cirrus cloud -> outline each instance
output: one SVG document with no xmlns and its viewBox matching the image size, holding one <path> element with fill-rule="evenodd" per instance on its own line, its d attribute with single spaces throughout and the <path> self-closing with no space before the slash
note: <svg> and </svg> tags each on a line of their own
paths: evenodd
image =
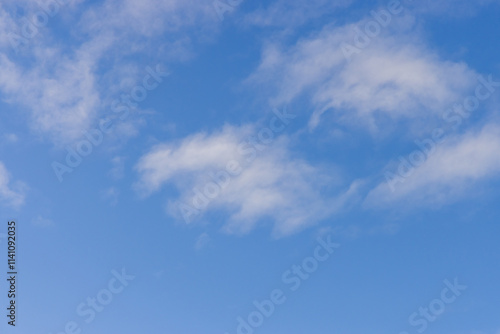
<svg viewBox="0 0 500 334">
<path fill-rule="evenodd" d="M 339 185 L 338 173 L 317 168 L 298 158 L 294 158 L 289 149 L 289 141 L 286 136 L 279 137 L 271 145 L 264 147 L 260 144 L 252 145 L 248 137 L 254 132 L 252 126 L 236 127 L 227 125 L 221 130 L 211 134 L 201 133 L 188 137 L 177 143 L 163 143 L 154 147 L 140 159 L 136 166 L 139 176 L 136 188 L 142 193 L 148 195 L 169 184 L 175 185 L 179 195 L 168 201 L 168 212 L 173 216 L 181 217 L 179 202 L 195 208 L 194 199 L 198 191 L 203 192 L 205 187 L 213 181 L 213 176 L 225 170 L 228 162 L 236 162 L 241 168 L 241 172 L 231 177 L 226 186 L 221 187 L 218 194 L 206 204 L 206 210 L 222 210 L 228 214 L 228 218 L 223 228 L 226 232 L 239 234 L 249 232 L 262 222 L 270 220 L 273 225 L 273 232 L 275 236 L 287 235 L 298 231 L 340 211 L 352 197 L 356 195 L 358 185 L 354 183 L 346 190 L 340 190 L 338 186 L 332 191 L 324 185 Z"/>
</svg>

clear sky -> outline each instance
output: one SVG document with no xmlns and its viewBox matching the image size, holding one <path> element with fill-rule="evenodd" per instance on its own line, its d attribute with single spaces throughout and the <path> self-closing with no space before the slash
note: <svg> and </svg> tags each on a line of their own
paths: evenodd
<svg viewBox="0 0 500 334">
<path fill-rule="evenodd" d="M 500 121 L 499 0 L 358 1 L 354 0 L 193 0 L 3 0 L 0 4 L 0 190 L 1 332 L 25 334 L 121 333 L 244 334 L 500 334 L 500 224 Z M 8 325 L 7 221 L 17 223 L 16 327 Z"/>
</svg>

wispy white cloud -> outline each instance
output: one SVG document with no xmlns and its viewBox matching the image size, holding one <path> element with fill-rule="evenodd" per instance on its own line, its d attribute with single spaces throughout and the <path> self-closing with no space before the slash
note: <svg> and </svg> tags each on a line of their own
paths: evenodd
<svg viewBox="0 0 500 334">
<path fill-rule="evenodd" d="M 155 64 L 159 61 L 182 61 L 191 58 L 190 46 L 195 35 L 201 39 L 215 30 L 217 20 L 208 0 L 200 0 L 189 2 L 175 0 L 161 1 L 157 0 L 127 1 L 107 0 L 101 3 L 92 3 L 73 11 L 78 2 L 60 6 L 55 16 L 50 18 L 67 27 L 72 40 L 68 41 L 68 37 L 46 27 L 24 47 L 14 52 L 9 41 L 9 33 L 22 34 L 23 22 L 42 10 L 46 1 L 7 1 L 0 7 L 0 97 L 6 102 L 22 106 L 30 117 L 30 124 L 37 133 L 47 136 L 56 144 L 64 145 L 78 139 L 106 109 L 110 101 L 119 96 L 125 81 L 133 83 L 144 76 L 142 68 L 146 58 Z M 23 8 L 25 17 L 19 17 L 17 8 Z M 129 120 L 127 126 L 136 127 L 137 123 Z M 123 135 L 135 132 L 129 129 Z M 67 14 L 72 18 L 67 20 Z"/>
<path fill-rule="evenodd" d="M 0 3 L 0 48 L 10 47 L 11 45 L 10 39 L 11 39 L 10 35 L 16 28 L 15 22 L 9 13 L 5 8 L 3 3 Z"/>
<path fill-rule="evenodd" d="M 221 131 L 210 136 L 205 133 L 201 133 L 193 135 L 176 144 L 160 144 L 152 148 L 149 153 L 142 157 L 136 167 L 141 176 L 141 180 L 137 186 L 140 191 L 146 195 L 148 195 L 157 190 L 176 175 L 183 173 L 193 173 L 200 174 L 208 167 L 219 169 L 225 168 L 225 164 L 236 156 L 238 151 L 238 145 L 243 138 L 250 135 L 252 129 L 249 127 L 244 127 L 237 129 L 230 126 L 225 126 Z"/>
<path fill-rule="evenodd" d="M 376 130 L 378 120 L 437 116 L 439 112 L 469 90 L 476 83 L 476 73 L 465 64 L 442 60 L 434 51 L 423 44 L 414 30 L 414 18 L 409 15 L 393 16 L 389 25 L 385 28 L 379 25 L 381 33 L 373 37 L 365 39 L 364 47 L 357 39 L 369 18 L 343 26 L 327 25 L 320 32 L 302 39 L 290 46 L 284 46 L 270 41 L 264 48 L 260 65 L 247 82 L 262 85 L 267 85 L 271 92 L 270 98 L 272 104 L 284 104 L 305 95 L 315 109 L 310 121 L 312 129 L 318 125 L 321 115 L 327 111 L 334 112 L 337 120 L 349 123 L 362 123 Z M 351 53 L 342 51 L 342 47 L 348 44 L 356 51 Z"/>
<path fill-rule="evenodd" d="M 88 54 L 81 53 L 72 58 L 65 57 L 58 50 L 40 50 L 48 58 L 43 65 L 28 69 L 14 63 L 5 56 L 0 54 L 0 67 L 5 68 L 5 71 L 0 72 L 0 88 L 4 93 L 4 100 L 23 106 L 27 112 L 31 114 L 31 124 L 33 129 L 42 134 L 49 134 L 54 141 L 64 141 L 73 140 L 82 135 L 84 130 L 90 125 L 99 105 L 100 99 L 95 84 L 95 76 L 93 72 L 94 61 L 88 58 Z"/>
<path fill-rule="evenodd" d="M 188 2 L 180 0 L 151 0 L 139 1 L 127 0 L 123 1 L 115 0 L 106 0 L 102 5 L 94 7 L 85 13 L 82 24 L 86 26 L 88 31 L 99 32 L 113 30 L 116 34 L 117 32 L 139 36 L 150 37 L 167 32 L 177 32 L 182 28 L 202 23 L 216 22 L 216 14 L 213 10 L 212 6 L 212 1 L 206 0 L 197 0 Z"/>
<path fill-rule="evenodd" d="M 414 169 L 400 178 L 395 187 L 391 188 L 387 182 L 383 182 L 370 191 L 365 201 L 366 207 L 381 207 L 398 204 L 402 202 L 411 203 L 416 206 L 425 205 L 441 205 L 453 202 L 465 196 L 478 186 L 485 182 L 500 177 L 500 130 L 499 125 L 489 125 L 477 132 L 470 131 L 465 135 L 451 138 L 439 145 L 423 165 Z"/>
<path fill-rule="evenodd" d="M 229 217 L 223 228 L 226 232 L 239 234 L 248 232 L 267 219 L 271 219 L 275 236 L 280 236 L 289 234 L 316 223 L 341 209 L 357 192 L 356 184 L 346 192 L 333 197 L 325 191 L 325 185 L 332 183 L 338 175 L 312 166 L 304 161 L 293 157 L 288 147 L 289 143 L 285 136 L 279 137 L 273 144 L 259 150 L 259 145 L 253 146 L 245 139 L 253 132 L 250 126 L 239 128 L 226 125 L 221 131 L 211 134 L 198 134 L 189 137 L 176 144 L 160 144 L 141 158 L 136 167 L 140 177 L 136 187 L 147 196 L 168 183 L 176 186 L 180 194 L 177 199 L 169 201 L 168 212 L 174 216 L 181 217 L 179 202 L 198 210 L 195 200 L 198 189 L 202 193 L 213 180 L 211 175 L 217 175 L 226 170 L 228 162 L 236 162 L 241 169 L 237 175 L 230 176 L 229 181 L 219 188 L 218 194 L 205 204 L 204 209 L 223 210 Z"/>
<path fill-rule="evenodd" d="M 25 202 L 25 190 L 26 186 L 20 182 L 16 182 L 12 183 L 10 174 L 4 164 L 0 161 L 0 203 L 8 207 L 13 207 L 11 208 L 17 209 L 22 206 Z"/>
</svg>

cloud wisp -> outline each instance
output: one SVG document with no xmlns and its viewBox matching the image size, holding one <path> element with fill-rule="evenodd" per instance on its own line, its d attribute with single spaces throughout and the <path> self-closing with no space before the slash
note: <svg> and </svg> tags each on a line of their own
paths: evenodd
<svg viewBox="0 0 500 334">
<path fill-rule="evenodd" d="M 157 145 L 141 158 L 135 169 L 139 172 L 139 179 L 135 188 L 147 197 L 167 184 L 174 184 L 179 194 L 177 199 L 169 201 L 167 211 L 172 215 L 181 218 L 188 224 L 206 210 L 222 210 L 228 213 L 229 217 L 223 228 L 228 233 L 247 233 L 267 218 L 273 222 L 273 233 L 277 236 L 287 235 L 314 224 L 342 209 L 345 204 L 356 192 L 356 184 L 344 192 L 338 190 L 337 196 L 330 196 L 324 187 L 337 177 L 330 172 L 315 167 L 300 159 L 293 157 L 289 148 L 289 139 L 284 135 L 273 137 L 269 131 L 255 131 L 252 126 L 235 127 L 227 125 L 221 130 L 211 134 L 201 133 L 186 138 L 176 144 L 168 143 Z"/>
</svg>

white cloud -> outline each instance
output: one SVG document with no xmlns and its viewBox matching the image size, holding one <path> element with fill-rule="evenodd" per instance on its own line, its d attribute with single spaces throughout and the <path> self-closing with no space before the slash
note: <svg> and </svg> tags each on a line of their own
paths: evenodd
<svg viewBox="0 0 500 334">
<path fill-rule="evenodd" d="M 271 104 L 284 104 L 305 95 L 309 98 L 315 111 L 309 123 L 312 128 L 318 125 L 321 114 L 327 111 L 333 111 L 337 120 L 349 123 L 363 123 L 376 129 L 377 121 L 387 118 L 392 119 L 426 117 L 430 115 L 437 116 L 442 109 L 458 99 L 476 83 L 476 74 L 463 63 L 458 63 L 441 60 L 434 52 L 424 45 L 412 31 L 414 23 L 411 16 L 393 16 L 389 26 L 381 29 L 381 33 L 371 39 L 369 45 L 363 48 L 359 47 L 359 53 L 353 53 L 349 62 L 341 48 L 346 42 L 352 46 L 361 46 L 355 42 L 357 28 L 364 28 L 369 19 L 339 27 L 331 25 L 325 27 L 318 33 L 300 40 L 294 45 L 285 47 L 273 42 L 267 44 L 263 51 L 261 63 L 255 73 L 247 80 L 251 84 L 267 84 L 271 89 Z"/>
<path fill-rule="evenodd" d="M 447 140 L 438 146 L 428 157 L 427 161 L 406 177 L 401 178 L 405 181 L 394 183 L 394 192 L 387 182 L 383 182 L 369 193 L 365 201 L 365 206 L 383 206 L 396 204 L 402 201 L 416 205 L 427 204 L 440 205 L 455 201 L 471 192 L 477 184 L 500 176 L 500 125 L 488 125 L 478 132 L 470 132 L 463 136 Z"/>
<path fill-rule="evenodd" d="M 229 217 L 223 228 L 226 232 L 239 234 L 249 232 L 260 223 L 270 219 L 273 223 L 273 233 L 277 236 L 287 235 L 314 224 L 336 212 L 357 192 L 355 184 L 349 191 L 334 198 L 328 196 L 324 188 L 337 182 L 335 173 L 330 171 L 330 175 L 323 170 L 314 167 L 299 159 L 293 158 L 288 148 L 288 141 L 285 136 L 278 137 L 273 144 L 252 146 L 244 139 L 254 132 L 250 126 L 240 128 L 225 126 L 221 131 L 213 134 L 196 134 L 176 144 L 160 144 L 140 159 L 136 167 L 141 178 L 135 187 L 147 196 L 167 184 L 175 184 L 180 194 L 177 199 L 169 201 L 169 213 L 182 219 L 179 203 L 187 205 L 203 214 L 204 210 L 221 210 L 228 213 Z M 209 185 L 212 181 L 211 173 L 220 173 L 229 175 L 229 182 L 222 182 L 216 194 Z M 195 202 L 196 188 L 205 194 L 215 194 L 212 198 L 197 206 Z M 232 175 L 224 172 L 229 161 L 237 161 L 241 171 Z"/>
<path fill-rule="evenodd" d="M 111 101 L 124 93 L 120 88 L 124 81 L 137 82 L 145 75 L 137 59 L 143 64 L 145 60 L 150 61 L 147 65 L 154 66 L 160 61 L 176 61 L 190 59 L 191 36 L 201 31 L 196 24 L 202 24 L 204 35 L 215 29 L 216 15 L 208 0 L 200 0 L 188 2 L 176 0 L 162 1 L 158 0 L 132 1 L 107 0 L 102 3 L 88 4 L 76 8 L 76 2 L 60 7 L 57 14 L 49 19 L 67 27 L 71 42 L 60 36 L 60 31 L 52 31 L 48 26 L 41 28 L 35 38 L 28 38 L 28 44 L 15 53 L 8 41 L 8 33 L 22 34 L 23 19 L 40 10 L 41 1 L 7 1 L 0 8 L 0 97 L 6 102 L 21 106 L 29 113 L 31 126 L 37 133 L 45 135 L 58 145 L 66 145 L 80 138 L 85 130 L 89 129 Z M 127 121 L 127 127 L 137 127 L 137 122 Z M 23 17 L 18 17 L 18 7 L 24 10 Z M 120 135 L 135 133 L 132 128 Z"/>
<path fill-rule="evenodd" d="M 19 104 L 26 108 L 31 114 L 31 124 L 33 129 L 39 133 L 49 134 L 54 141 L 65 141 L 74 140 L 83 135 L 83 131 L 89 127 L 99 105 L 100 99 L 95 86 L 95 78 L 93 72 L 93 61 L 85 54 L 77 54 L 74 59 L 66 57 L 56 50 L 38 50 L 51 60 L 45 60 L 44 65 L 29 69 L 16 65 L 5 56 L 0 54 L 0 67 L 5 68 L 0 74 L 0 88 L 4 93 L 4 99 L 8 102 Z"/>
<path fill-rule="evenodd" d="M 178 31 L 184 27 L 202 23 L 216 22 L 216 14 L 213 10 L 212 5 L 213 1 L 207 0 L 196 0 L 187 2 L 180 0 L 145 0 L 140 2 L 131 0 L 107 0 L 100 6 L 95 6 L 93 9 L 86 12 L 82 24 L 86 25 L 89 31 L 98 32 L 107 31 L 122 32 L 133 35 L 140 35 L 144 37 L 149 37 L 167 32 Z"/>
<path fill-rule="evenodd" d="M 141 158 L 136 168 L 141 175 L 141 181 L 138 185 L 138 189 L 146 195 L 148 195 L 157 190 L 176 175 L 183 173 L 202 173 L 207 167 L 214 168 L 219 170 L 225 168 L 225 164 L 237 155 L 238 145 L 244 137 L 250 135 L 251 131 L 251 127 L 243 127 L 238 129 L 230 126 L 225 126 L 220 132 L 212 135 L 201 133 L 188 137 L 176 145 L 168 144 L 161 144 L 152 148 L 150 152 Z"/>
<path fill-rule="evenodd" d="M 22 183 L 16 182 L 13 185 L 11 182 L 11 178 L 10 174 L 3 163 L 0 161 L 0 203 L 6 206 L 16 208 L 16 209 L 20 207 L 24 204 L 25 200 L 24 189 L 25 187 Z"/>
<path fill-rule="evenodd" d="M 10 47 L 10 33 L 14 32 L 16 27 L 15 23 L 13 19 L 2 3 L 0 3 L 0 48 Z"/>
</svg>

